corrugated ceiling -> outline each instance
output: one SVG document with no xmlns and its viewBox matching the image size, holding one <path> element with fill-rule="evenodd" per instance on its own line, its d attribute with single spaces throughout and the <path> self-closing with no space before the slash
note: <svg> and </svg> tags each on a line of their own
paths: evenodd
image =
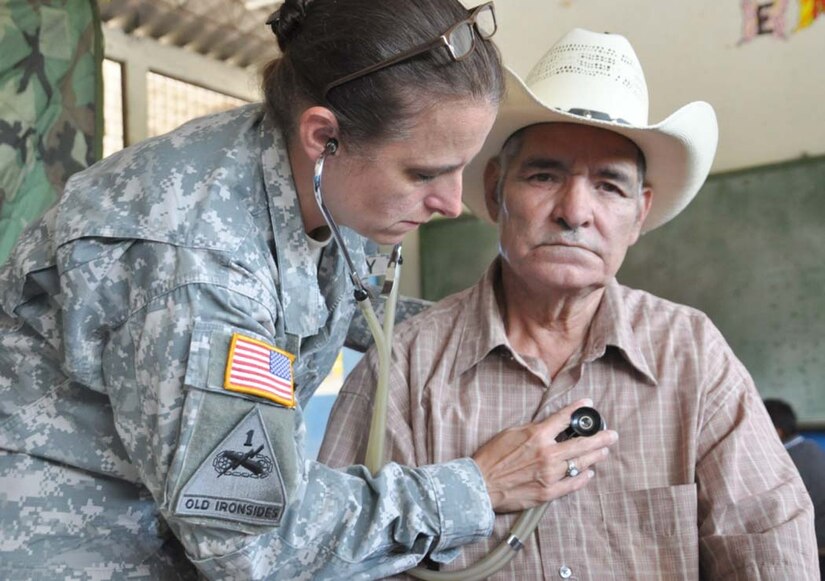
<svg viewBox="0 0 825 581">
<path fill-rule="evenodd" d="M 107 26 L 117 28 L 132 36 L 151 38 L 161 43 L 184 48 L 222 62 L 243 68 L 259 66 L 277 54 L 277 42 L 264 21 L 280 2 L 272 0 L 103 0 L 99 3 L 102 22 Z"/>
</svg>

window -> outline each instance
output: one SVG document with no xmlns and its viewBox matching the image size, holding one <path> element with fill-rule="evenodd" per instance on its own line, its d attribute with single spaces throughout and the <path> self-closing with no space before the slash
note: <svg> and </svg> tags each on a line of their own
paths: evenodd
<svg viewBox="0 0 825 581">
<path fill-rule="evenodd" d="M 105 47 L 105 59 L 103 65 L 104 97 L 104 155 L 109 155 L 122 148 L 150 137 L 165 133 L 194 118 L 260 100 L 260 94 L 258 70 L 251 67 L 243 69 L 211 59 L 182 48 L 162 44 L 153 39 L 127 35 L 121 30 L 104 25 Z"/>
<path fill-rule="evenodd" d="M 237 107 L 247 103 L 247 101 L 154 72 L 149 72 L 147 76 L 148 106 L 148 136 L 154 136 L 167 133 L 190 119 Z"/>
<path fill-rule="evenodd" d="M 109 59 L 103 59 L 103 81 L 104 85 L 103 98 L 103 105 L 104 111 L 103 118 L 104 124 L 103 147 L 103 156 L 105 157 L 123 148 L 125 143 L 123 109 L 122 63 Z"/>
</svg>

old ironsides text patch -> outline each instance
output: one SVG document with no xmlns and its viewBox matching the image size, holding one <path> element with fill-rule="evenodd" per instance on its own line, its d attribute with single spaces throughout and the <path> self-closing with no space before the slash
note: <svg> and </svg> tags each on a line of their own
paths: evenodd
<svg viewBox="0 0 825 581">
<path fill-rule="evenodd" d="M 285 492 L 282 476 L 260 412 L 253 408 L 232 430 L 208 456 L 181 491 L 175 510 L 176 514 L 208 517 L 261 525 L 279 525 L 284 508 Z"/>
</svg>

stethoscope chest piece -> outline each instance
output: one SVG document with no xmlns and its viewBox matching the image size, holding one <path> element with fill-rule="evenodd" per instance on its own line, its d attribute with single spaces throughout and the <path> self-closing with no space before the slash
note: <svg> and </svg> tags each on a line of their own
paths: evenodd
<svg viewBox="0 0 825 581">
<path fill-rule="evenodd" d="M 606 429 L 606 424 L 600 413 L 591 407 L 581 407 L 574 411 L 571 417 L 570 425 L 556 440 L 563 441 L 573 437 L 589 437 L 595 435 L 600 431 Z"/>
</svg>

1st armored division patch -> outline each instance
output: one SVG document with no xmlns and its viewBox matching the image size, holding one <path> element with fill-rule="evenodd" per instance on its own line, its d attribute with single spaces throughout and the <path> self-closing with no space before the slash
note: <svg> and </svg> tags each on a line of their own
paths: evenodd
<svg viewBox="0 0 825 581">
<path fill-rule="evenodd" d="M 215 448 L 183 487 L 177 502 L 175 514 L 208 517 L 252 524 L 278 526 L 283 513 L 285 502 L 285 488 L 278 464 L 260 412 L 256 408 L 250 411 Z"/>
</svg>

